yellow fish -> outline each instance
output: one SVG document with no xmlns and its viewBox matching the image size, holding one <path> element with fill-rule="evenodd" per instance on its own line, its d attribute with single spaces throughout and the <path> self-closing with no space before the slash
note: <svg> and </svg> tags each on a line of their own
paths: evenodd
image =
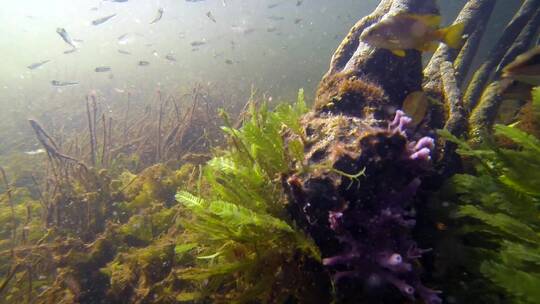
<svg viewBox="0 0 540 304">
<path fill-rule="evenodd" d="M 415 128 L 424 118 L 426 114 L 428 109 L 429 103 L 428 99 L 426 95 L 423 91 L 417 91 L 409 94 L 404 101 L 402 105 L 402 110 L 412 119 L 411 124 Z"/>
<path fill-rule="evenodd" d="M 452 48 L 457 48 L 461 46 L 464 27 L 463 23 L 456 24 L 446 28 L 440 28 L 441 19 L 441 15 L 423 15 L 403 13 L 384 18 L 378 22 L 364 30 L 360 37 L 360 39 L 373 46 L 390 50 L 396 55 L 401 57 L 405 56 L 405 49 L 415 49 L 421 51 L 434 51 L 437 49 L 439 42 L 443 42 Z"/>
</svg>

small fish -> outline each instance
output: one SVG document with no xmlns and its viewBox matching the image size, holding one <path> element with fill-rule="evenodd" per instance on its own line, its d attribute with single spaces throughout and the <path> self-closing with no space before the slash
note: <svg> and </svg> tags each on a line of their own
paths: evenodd
<svg viewBox="0 0 540 304">
<path fill-rule="evenodd" d="M 102 24 L 116 16 L 116 14 L 114 14 L 100 18 L 97 19 L 92 21 L 92 25 L 96 26 Z"/>
<path fill-rule="evenodd" d="M 532 95 L 531 93 L 534 85 L 509 78 L 505 78 L 500 81 L 500 92 L 499 94 L 502 98 L 502 100 L 513 100 L 528 101 L 532 99 Z"/>
<path fill-rule="evenodd" d="M 24 153 L 28 155 L 36 155 L 41 154 L 46 152 L 45 149 L 40 148 L 40 149 L 29 151 L 25 151 Z"/>
<path fill-rule="evenodd" d="M 80 84 L 78 82 L 60 81 L 56 80 L 52 80 L 51 83 L 54 86 L 69 86 L 76 85 Z"/>
<path fill-rule="evenodd" d="M 206 15 L 209 19 L 215 23 L 217 23 L 216 19 L 215 18 L 212 14 L 211 11 L 208 11 L 206 14 Z"/>
<path fill-rule="evenodd" d="M 121 54 L 127 55 L 131 55 L 131 52 L 120 49 L 118 49 L 118 52 Z"/>
<path fill-rule="evenodd" d="M 269 5 L 268 4 L 267 8 L 270 9 L 274 8 L 280 5 L 280 3 L 274 3 Z"/>
<path fill-rule="evenodd" d="M 206 42 L 204 41 L 194 41 L 190 43 L 192 47 L 196 47 L 201 46 L 206 44 Z"/>
<path fill-rule="evenodd" d="M 516 57 L 517 58 L 503 69 L 502 77 L 515 80 L 531 85 L 536 86 L 540 85 L 540 46 L 537 46 L 532 49 Z"/>
<path fill-rule="evenodd" d="M 301 18 L 297 18 L 294 20 L 294 24 L 298 24 L 304 20 Z"/>
<path fill-rule="evenodd" d="M 99 72 L 98 73 L 111 71 L 111 67 L 107 66 L 100 66 L 102 67 L 97 67 L 95 68 L 95 72 Z"/>
<path fill-rule="evenodd" d="M 59 34 L 64 41 L 65 42 L 74 48 L 76 48 L 76 46 L 75 44 L 67 32 L 64 28 L 57 28 L 56 32 Z"/>
<path fill-rule="evenodd" d="M 150 63 L 151 62 L 145 61 L 139 61 L 138 64 L 140 66 L 148 66 Z"/>
<path fill-rule="evenodd" d="M 153 24 L 159 21 L 163 16 L 164 10 L 163 8 L 159 8 L 157 12 L 157 14 L 155 18 L 149 23 L 152 24 Z"/>
<path fill-rule="evenodd" d="M 74 49 L 67 50 L 62 53 L 66 54 L 70 54 L 73 53 L 77 51 L 78 50 L 74 48 Z"/>
<path fill-rule="evenodd" d="M 233 61 L 229 59 L 227 59 L 226 58 L 225 63 L 231 65 L 233 64 Z"/>
<path fill-rule="evenodd" d="M 268 19 L 276 21 L 280 21 L 285 19 L 285 18 L 281 16 L 277 16 L 273 15 L 266 18 L 268 18 Z"/>
<path fill-rule="evenodd" d="M 114 88 L 114 90 L 118 93 L 125 93 L 125 90 L 124 89 Z"/>
<path fill-rule="evenodd" d="M 360 39 L 375 47 L 387 49 L 396 55 L 402 57 L 406 55 L 405 50 L 410 49 L 415 49 L 421 51 L 433 51 L 437 49 L 439 42 L 443 42 L 452 48 L 458 48 L 462 42 L 462 36 L 464 27 L 463 23 L 456 24 L 446 28 L 440 28 L 441 19 L 441 15 L 423 15 L 402 13 L 387 17 L 365 29 L 361 34 Z"/>
<path fill-rule="evenodd" d="M 268 32 L 275 32 L 277 29 L 277 27 L 269 27 L 265 30 Z"/>
<path fill-rule="evenodd" d="M 296 5 L 297 6 L 301 6 L 303 4 L 303 0 L 297 0 Z"/>
<path fill-rule="evenodd" d="M 51 61 L 49 60 L 43 60 L 45 61 L 38 62 L 31 64 L 28 66 L 27 67 L 28 69 L 33 70 L 39 68 L 45 64 Z"/>
<path fill-rule="evenodd" d="M 233 25 L 232 27 L 231 25 L 231 30 L 234 32 L 246 35 L 247 34 L 249 34 L 255 31 L 255 29 L 253 28 L 241 26 Z"/>
<path fill-rule="evenodd" d="M 411 124 L 414 127 L 418 125 L 424 118 L 427 112 L 428 107 L 429 103 L 428 99 L 426 95 L 423 91 L 417 91 L 409 94 L 404 101 L 402 105 L 402 110 L 412 119 Z"/>
<path fill-rule="evenodd" d="M 192 52 L 196 52 L 200 50 L 200 48 L 196 47 L 195 47 L 191 49 Z"/>
<path fill-rule="evenodd" d="M 118 37 L 117 39 L 119 42 L 124 40 L 128 37 L 129 33 L 124 33 L 126 34 L 123 34 L 119 36 Z"/>
<path fill-rule="evenodd" d="M 226 0 L 222 0 L 222 6 L 225 7 L 227 6 Z"/>
<path fill-rule="evenodd" d="M 175 57 L 171 54 L 167 54 L 165 57 L 165 59 L 169 60 L 170 61 L 175 62 L 177 61 Z"/>
</svg>

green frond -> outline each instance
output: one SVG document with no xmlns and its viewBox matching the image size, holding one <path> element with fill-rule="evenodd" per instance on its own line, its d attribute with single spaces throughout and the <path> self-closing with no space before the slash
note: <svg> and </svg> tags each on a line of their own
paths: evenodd
<svg viewBox="0 0 540 304">
<path fill-rule="evenodd" d="M 540 279 L 540 275 L 537 273 L 532 273 L 528 271 L 516 269 L 505 265 L 490 261 L 482 263 L 481 268 L 482 273 L 488 277 L 498 285 L 503 287 L 508 293 L 513 295 L 514 299 L 513 303 L 538 303 L 538 299 L 540 299 Z"/>
<path fill-rule="evenodd" d="M 442 137 L 457 144 L 461 155 L 472 156 L 477 162 L 476 175 L 462 174 L 452 177 L 452 185 L 461 202 L 457 216 L 475 220 L 475 224 L 468 224 L 461 229 L 464 234 L 482 233 L 488 246 L 478 246 L 477 250 L 484 259 L 479 270 L 486 277 L 509 293 L 512 303 L 540 303 L 540 226 L 540 139 L 513 126 L 497 125 L 493 128 L 495 136 L 504 136 L 517 146 L 511 149 L 497 146 L 492 138 L 487 138 L 483 146 L 474 148 L 445 131 L 438 132 Z M 540 88 L 533 90 L 533 103 L 536 113 L 540 113 Z"/>
<path fill-rule="evenodd" d="M 468 216 L 476 218 L 482 221 L 488 225 L 511 237 L 527 242 L 534 243 L 540 243 L 540 236 L 529 226 L 509 216 L 502 213 L 490 213 L 472 205 L 464 205 L 459 210 L 459 214 L 462 216 Z"/>
<path fill-rule="evenodd" d="M 281 285 L 280 281 L 303 277 L 302 263 L 289 267 L 286 274 L 283 266 L 299 258 L 321 261 L 320 253 L 313 241 L 291 223 L 285 210 L 286 197 L 281 187 L 280 176 L 288 171 L 292 162 L 304 160 L 304 134 L 299 120 L 307 111 L 302 89 L 295 105 L 281 104 L 272 112 L 265 104 L 258 106 L 252 101 L 248 108 L 249 119 L 244 120 L 242 127 L 237 129 L 232 127 L 227 115 L 223 113 L 226 125 L 222 129 L 230 137 L 231 147 L 210 160 L 202 170 L 201 193 L 196 195 L 186 191 L 178 191 L 175 198 L 190 214 L 191 218 L 181 219 L 186 236 L 186 244 L 176 244 L 175 250 L 181 253 L 193 250 L 198 252 L 194 266 L 176 271 L 177 276 L 203 288 L 183 294 L 182 300 L 210 298 L 220 302 L 241 303 L 257 300 L 264 303 L 278 299 L 285 300 L 289 295 L 302 292 L 293 286 L 284 286 L 281 291 L 272 290 L 272 286 Z M 291 132 L 298 138 L 286 143 L 283 138 L 285 132 Z"/>
</svg>

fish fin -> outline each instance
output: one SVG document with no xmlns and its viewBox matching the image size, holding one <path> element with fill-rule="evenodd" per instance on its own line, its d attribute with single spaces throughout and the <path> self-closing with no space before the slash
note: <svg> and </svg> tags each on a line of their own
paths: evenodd
<svg viewBox="0 0 540 304">
<path fill-rule="evenodd" d="M 428 42 L 421 46 L 418 50 L 419 50 L 423 52 L 434 52 L 438 49 L 439 43 L 436 41 L 432 41 L 434 42 Z"/>
<path fill-rule="evenodd" d="M 442 19 L 440 15 L 430 14 L 405 14 L 411 18 L 418 20 L 427 25 L 434 28 L 438 28 L 441 23 L 441 19 Z"/>
<path fill-rule="evenodd" d="M 406 55 L 406 54 L 405 50 L 399 49 L 395 50 L 391 50 L 391 52 L 395 55 L 399 57 L 405 57 Z"/>
<path fill-rule="evenodd" d="M 442 41 L 450 47 L 453 48 L 458 48 L 461 46 L 462 42 L 462 37 L 464 29 L 465 24 L 463 23 L 460 23 L 453 25 L 443 29 L 438 30 L 437 33 L 442 39 Z"/>
</svg>

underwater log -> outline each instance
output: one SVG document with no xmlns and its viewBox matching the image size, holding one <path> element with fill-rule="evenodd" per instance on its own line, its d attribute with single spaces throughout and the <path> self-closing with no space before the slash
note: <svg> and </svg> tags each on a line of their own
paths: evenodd
<svg viewBox="0 0 540 304">
<path fill-rule="evenodd" d="M 387 16 L 400 13 L 417 14 L 439 14 L 435 1 L 414 0 L 390 1 L 383 0 L 372 14 L 362 19 L 353 27 L 332 58 L 329 70 L 319 84 L 314 109 L 303 117 L 302 122 L 305 139 L 294 135 L 286 135 L 286 142 L 304 142 L 304 159 L 301 165 L 293 165 L 292 168 L 302 168 L 282 177 L 282 182 L 289 199 L 289 212 L 299 226 L 310 235 L 321 250 L 324 265 L 329 270 L 336 285 L 338 302 L 363 302 L 371 300 L 386 303 L 396 303 L 402 296 L 412 300 L 418 297 L 427 303 L 442 303 L 436 292 L 421 284 L 418 260 L 428 249 L 420 249 L 410 234 L 416 223 L 413 207 L 416 193 L 421 190 L 422 179 L 431 169 L 431 155 L 435 147 L 433 138 L 424 133 L 414 131 L 410 125 L 412 119 L 399 109 L 408 93 L 422 90 L 422 72 L 421 51 L 407 49 L 406 56 L 400 57 L 385 49 L 374 47 L 359 40 L 363 30 Z M 392 286 L 399 292 L 378 294 L 387 286 Z M 367 292 L 358 292 L 359 288 Z"/>
<path fill-rule="evenodd" d="M 332 57 L 329 69 L 320 83 L 316 96 L 316 108 L 319 109 L 329 103 L 335 94 L 336 83 L 343 83 L 347 80 L 362 79 L 367 79 L 381 87 L 393 105 L 399 107 L 408 94 L 415 91 L 421 90 L 422 73 L 421 52 L 414 50 L 407 51 L 406 57 L 401 58 L 394 55 L 391 51 L 384 49 L 378 49 L 360 40 L 360 35 L 367 27 L 376 23 L 386 16 L 402 13 L 423 14 L 439 14 L 438 8 L 434 1 L 403 0 L 399 1 L 387 1 L 383 0 L 372 14 L 365 17 L 355 24 Z M 362 108 L 366 105 L 357 105 Z"/>
</svg>

